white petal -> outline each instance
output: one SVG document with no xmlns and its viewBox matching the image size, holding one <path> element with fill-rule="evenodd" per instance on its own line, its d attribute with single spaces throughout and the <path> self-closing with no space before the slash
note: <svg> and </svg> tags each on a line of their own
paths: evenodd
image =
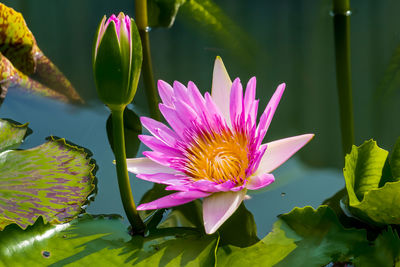
<svg viewBox="0 0 400 267">
<path fill-rule="evenodd" d="M 143 158 L 131 158 L 127 159 L 127 165 L 128 171 L 137 174 L 146 174 L 165 173 L 171 173 L 176 174 L 181 173 L 174 169 L 161 165 L 145 157 L 141 157 Z"/>
<path fill-rule="evenodd" d="M 239 206 L 245 197 L 247 190 L 240 190 L 242 191 L 234 192 L 231 191 L 227 192 L 221 192 L 213 194 L 211 196 L 204 198 L 203 203 L 203 214 L 204 226 L 207 234 L 212 234 L 233 214 Z"/>
<path fill-rule="evenodd" d="M 291 137 L 267 143 L 267 148 L 261 160 L 258 168 L 253 175 L 256 176 L 265 173 L 269 173 L 278 167 L 286 161 L 295 153 L 306 144 L 314 137 L 314 134 L 306 134 L 302 135 Z"/>
<path fill-rule="evenodd" d="M 212 88 L 212 93 L 211 91 L 212 98 L 215 103 L 219 108 L 225 118 L 228 125 L 231 125 L 230 116 L 230 94 L 232 83 L 221 58 L 218 55 L 215 61 L 213 73 Z"/>
</svg>

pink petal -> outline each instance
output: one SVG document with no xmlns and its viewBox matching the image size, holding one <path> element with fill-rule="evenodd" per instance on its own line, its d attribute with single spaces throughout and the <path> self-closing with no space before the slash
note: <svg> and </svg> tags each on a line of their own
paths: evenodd
<svg viewBox="0 0 400 267">
<path fill-rule="evenodd" d="M 238 121 L 238 117 L 242 114 L 243 102 L 243 90 L 242 85 L 239 78 L 236 78 L 233 83 L 232 86 L 230 98 L 230 118 L 233 126 L 234 125 L 242 123 L 242 121 Z"/>
<path fill-rule="evenodd" d="M 257 115 L 258 103 L 258 99 L 257 101 L 255 100 L 256 86 L 256 78 L 252 77 L 247 84 L 245 94 L 244 101 L 245 113 L 245 117 L 246 121 L 249 120 L 253 123 L 255 123 L 255 118 Z"/>
<path fill-rule="evenodd" d="M 156 151 L 171 155 L 180 157 L 183 156 L 182 152 L 179 150 L 169 146 L 155 137 L 154 136 L 144 135 L 139 135 L 138 137 L 142 143 L 143 143 L 148 147 L 154 151 Z"/>
<path fill-rule="evenodd" d="M 305 134 L 302 135 L 291 137 L 267 143 L 267 148 L 261 160 L 257 170 L 255 171 L 254 175 L 257 176 L 261 174 L 269 173 L 278 167 L 286 161 L 295 153 L 306 144 L 314 137 L 314 134 Z"/>
<path fill-rule="evenodd" d="M 159 95 L 163 103 L 168 106 L 173 106 L 172 99 L 172 98 L 174 95 L 173 88 L 167 83 L 161 80 L 158 80 L 157 86 L 158 86 Z"/>
<path fill-rule="evenodd" d="M 190 183 L 189 178 L 182 173 L 173 173 L 175 174 L 167 173 L 157 173 L 153 174 L 137 174 L 137 178 L 147 181 L 169 185 L 185 186 L 186 185 L 190 186 Z M 186 190 L 181 190 L 184 191 L 188 191 Z"/>
<path fill-rule="evenodd" d="M 127 159 L 127 163 L 128 171 L 137 174 L 146 174 L 165 173 L 177 174 L 181 172 L 179 172 L 174 169 L 167 167 L 161 165 L 147 158 L 143 157 L 141 158 L 133 158 Z"/>
<path fill-rule="evenodd" d="M 221 58 L 217 57 L 215 61 L 213 73 L 212 90 L 212 97 L 214 101 L 223 115 L 229 125 L 231 125 L 230 118 L 230 104 L 229 102 L 232 83 L 224 65 Z"/>
<path fill-rule="evenodd" d="M 188 98 L 188 91 L 186 87 L 181 83 L 177 81 L 174 81 L 173 87 L 174 91 L 175 97 L 177 100 L 180 99 L 183 101 L 188 101 L 189 104 L 190 102 Z"/>
<path fill-rule="evenodd" d="M 173 147 L 176 143 L 178 138 L 179 139 L 180 139 L 178 135 L 172 130 L 162 123 L 153 119 L 145 117 L 141 117 L 141 122 L 144 127 L 154 136 L 165 143 L 166 144 Z"/>
<path fill-rule="evenodd" d="M 246 188 L 252 190 L 256 190 L 264 187 L 269 185 L 270 184 L 275 181 L 274 176 L 271 174 L 267 173 L 256 176 L 252 176 L 248 178 L 248 181 L 246 185 Z"/>
<path fill-rule="evenodd" d="M 188 84 L 188 93 L 191 100 L 192 106 L 198 114 L 202 114 L 205 109 L 206 111 L 205 104 L 205 100 L 204 98 L 197 87 L 193 82 L 189 81 Z"/>
<path fill-rule="evenodd" d="M 243 200 L 246 194 L 246 190 L 242 190 L 237 192 L 225 192 L 215 193 L 208 197 L 203 200 L 203 217 L 205 230 L 207 234 L 213 234 L 236 210 L 239 206 Z"/>
<path fill-rule="evenodd" d="M 143 155 L 155 162 L 159 164 L 164 166 L 169 167 L 175 162 L 177 162 L 181 160 L 183 160 L 183 158 L 176 156 L 174 156 L 160 152 L 156 151 L 145 151 L 144 150 Z"/>
<path fill-rule="evenodd" d="M 183 137 L 183 133 L 186 127 L 184 123 L 181 121 L 176 112 L 176 110 L 163 104 L 159 104 L 159 109 L 165 119 L 168 123 L 180 137 Z"/>
<path fill-rule="evenodd" d="M 137 207 L 137 210 L 149 210 L 156 209 L 167 208 L 184 204 L 192 201 L 196 199 L 209 196 L 211 194 L 198 191 L 189 191 L 185 192 L 177 192 L 153 201 L 148 203 L 142 204 Z"/>
<path fill-rule="evenodd" d="M 271 98 L 265 110 L 260 119 L 259 125 L 258 127 L 259 131 L 267 131 L 271 122 L 277 107 L 279 103 L 283 93 L 285 89 L 285 83 L 281 83 L 277 88 L 274 94 Z"/>
</svg>

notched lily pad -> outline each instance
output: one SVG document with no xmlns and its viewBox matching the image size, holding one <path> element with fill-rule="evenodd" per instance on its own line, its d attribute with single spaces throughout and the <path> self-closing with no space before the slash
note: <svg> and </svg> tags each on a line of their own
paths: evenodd
<svg viewBox="0 0 400 267">
<path fill-rule="evenodd" d="M 296 208 L 290 212 L 279 216 L 279 220 L 275 223 L 271 232 L 259 242 L 252 246 L 242 249 L 232 246 L 224 246 L 218 250 L 217 259 L 218 265 L 223 266 L 314 266 L 324 266 L 332 262 L 348 262 L 353 257 L 355 252 L 354 248 L 360 248 L 368 245 L 365 230 L 349 229 L 343 228 L 335 214 L 328 206 L 320 206 L 316 211 L 312 207 Z"/>
<path fill-rule="evenodd" d="M 344 202 L 349 206 L 349 210 L 353 215 L 366 222 L 378 226 L 383 226 L 389 224 L 400 224 L 400 182 L 398 177 L 391 175 L 397 173 L 397 166 L 399 159 L 398 145 L 396 145 L 391 157 L 390 161 L 387 160 L 388 152 L 378 147 L 375 141 L 370 140 L 358 147 L 353 146 L 351 153 L 346 156 L 345 163 L 344 174 L 348 195 Z"/>
<path fill-rule="evenodd" d="M 56 223 L 63 223 L 71 220 L 81 213 L 82 207 L 87 201 L 88 196 L 92 193 L 95 188 L 94 165 L 84 149 L 67 144 L 64 139 L 57 139 L 52 138 L 47 142 L 35 148 L 25 150 L 7 150 L 0 153 L 0 230 L 14 222 L 24 229 L 35 222 L 41 216 L 45 222 Z M 7 130 L 7 124 L 3 122 L 3 127 L 0 127 L 2 133 L 4 126 Z M 8 141 L 0 139 L 0 144 Z M 0 138 L 7 138 L 5 136 L 0 136 Z"/>
<path fill-rule="evenodd" d="M 195 231 L 187 229 L 162 229 L 146 237 L 138 236 L 131 237 L 128 233 L 126 228 L 119 218 L 105 216 L 95 217 L 86 215 L 69 223 L 54 226 L 46 225 L 39 221 L 24 231 L 10 226 L 0 233 L 0 258 L 3 264 L 13 266 L 45 265 L 58 266 L 92 266 L 96 263 L 105 266 L 215 266 L 215 251 L 218 244 L 218 235 L 204 236 Z"/>
</svg>

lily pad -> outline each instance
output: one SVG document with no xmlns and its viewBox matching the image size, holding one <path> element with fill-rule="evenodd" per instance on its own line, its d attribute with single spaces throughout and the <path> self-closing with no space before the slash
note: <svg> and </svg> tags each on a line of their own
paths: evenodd
<svg viewBox="0 0 400 267">
<path fill-rule="evenodd" d="M 319 266 L 323 266 L 333 262 L 349 262 L 355 254 L 355 248 L 359 249 L 368 245 L 365 230 L 349 229 L 344 229 L 338 220 L 334 212 L 328 206 L 320 206 L 316 211 L 312 207 L 296 208 L 289 213 L 279 216 L 279 220 L 274 225 L 271 233 L 254 245 L 243 249 L 232 246 L 225 246 L 219 249 L 217 255 L 217 262 L 219 266 Z"/>
<path fill-rule="evenodd" d="M 138 236 L 130 236 L 121 220 L 115 217 L 105 216 L 95 217 L 86 215 L 82 218 L 77 219 L 69 223 L 54 226 L 44 225 L 39 221 L 24 231 L 10 226 L 0 233 L 0 262 L 7 266 L 50 266 L 91 266 L 95 265 L 106 266 L 215 266 L 215 251 L 218 244 L 218 237 L 201 235 L 195 231 L 187 229 L 163 229 L 146 237 Z"/>
<path fill-rule="evenodd" d="M 388 152 L 378 147 L 375 141 L 370 140 L 358 147 L 353 146 L 351 153 L 346 156 L 345 162 L 344 175 L 348 194 L 348 198 L 344 201 L 349 207 L 350 212 L 355 216 L 368 223 L 379 226 L 383 226 L 389 224 L 400 224 L 400 180 L 386 177 L 390 174 L 390 170 L 391 166 L 387 163 Z M 394 167 L 398 162 L 397 149 L 395 149 L 392 156 L 390 163 L 394 163 Z M 390 181 L 386 182 L 382 185 L 381 180 Z"/>
<path fill-rule="evenodd" d="M 360 252 L 359 256 L 355 258 L 354 262 L 355 266 L 372 267 L 378 266 L 383 267 L 388 267 L 399 266 L 400 262 L 400 240 L 397 232 L 390 227 L 388 229 L 383 231 L 376 239 L 372 245 L 368 247 L 364 247 Z"/>
<path fill-rule="evenodd" d="M 50 138 L 45 144 L 28 150 L 7 150 L 0 153 L 0 230 L 12 223 L 16 223 L 23 229 L 32 224 L 41 216 L 45 222 L 58 223 L 70 221 L 82 212 L 82 207 L 87 201 L 88 196 L 92 193 L 95 187 L 94 182 L 94 165 L 84 149 L 67 144 L 64 139 L 58 139 Z M 16 126 L 4 121 L 0 121 L 0 148 L 3 149 L 21 142 L 26 130 L 26 126 Z"/>
<path fill-rule="evenodd" d="M 1 120 L 0 118 L 0 152 L 3 152 L 4 150 L 16 147 L 22 142 L 26 134 L 28 129 L 27 124 L 20 125 L 14 124 L 6 120 Z"/>
</svg>

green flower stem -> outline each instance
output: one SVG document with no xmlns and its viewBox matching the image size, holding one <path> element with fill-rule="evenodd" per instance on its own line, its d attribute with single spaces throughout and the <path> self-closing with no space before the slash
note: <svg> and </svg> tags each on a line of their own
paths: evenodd
<svg viewBox="0 0 400 267">
<path fill-rule="evenodd" d="M 350 153 L 354 140 L 354 123 L 352 98 L 351 75 L 350 43 L 350 0 L 333 0 L 333 10 L 334 32 L 336 63 L 336 76 L 340 110 L 340 117 L 342 141 L 342 146 L 344 155 Z"/>
<path fill-rule="evenodd" d="M 136 209 L 129 180 L 129 177 L 127 169 L 124 134 L 123 117 L 124 106 L 119 108 L 111 108 L 113 131 L 114 147 L 114 151 L 116 162 L 116 168 L 120 194 L 124 209 L 127 217 L 132 227 L 132 232 L 135 234 L 144 234 L 145 226 Z"/>
<path fill-rule="evenodd" d="M 158 107 L 158 103 L 157 90 L 155 85 L 152 64 L 151 58 L 150 43 L 148 29 L 147 4 L 147 0 L 135 0 L 135 14 L 137 25 L 142 42 L 143 52 L 142 75 L 145 88 L 148 105 L 149 107 L 150 115 L 153 119 L 160 120 L 161 116 Z"/>
</svg>

